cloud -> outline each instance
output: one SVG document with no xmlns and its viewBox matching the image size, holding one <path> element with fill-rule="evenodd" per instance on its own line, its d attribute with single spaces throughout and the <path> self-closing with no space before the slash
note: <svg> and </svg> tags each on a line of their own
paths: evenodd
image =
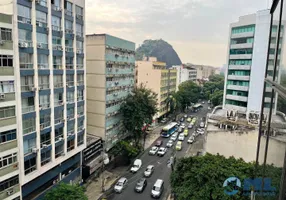
<svg viewBox="0 0 286 200">
<path fill-rule="evenodd" d="M 211 65 L 220 66 L 225 63 L 226 53 L 226 49 L 228 41 L 229 24 L 238 20 L 239 16 L 254 13 L 258 10 L 267 8 L 267 3 L 263 4 L 260 0 L 242 0 L 238 1 L 230 0 L 146 0 L 122 0 L 118 1 L 110 0 L 86 0 L 87 33 L 106 33 L 132 41 L 141 45 L 144 39 L 164 39 L 174 46 L 180 57 L 183 62 L 188 62 L 204 64 L 204 62 Z"/>
</svg>

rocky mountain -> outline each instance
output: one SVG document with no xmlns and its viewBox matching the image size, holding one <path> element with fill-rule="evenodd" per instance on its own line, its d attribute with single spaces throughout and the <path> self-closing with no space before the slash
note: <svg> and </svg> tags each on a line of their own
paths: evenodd
<svg viewBox="0 0 286 200">
<path fill-rule="evenodd" d="M 145 40 L 141 46 L 136 49 L 136 60 L 142 60 L 142 59 L 144 56 L 157 57 L 157 60 L 160 61 L 164 62 L 167 64 L 167 68 L 168 68 L 174 65 L 181 65 L 182 63 L 178 55 L 171 45 L 165 41 L 161 39 L 157 40 Z"/>
</svg>

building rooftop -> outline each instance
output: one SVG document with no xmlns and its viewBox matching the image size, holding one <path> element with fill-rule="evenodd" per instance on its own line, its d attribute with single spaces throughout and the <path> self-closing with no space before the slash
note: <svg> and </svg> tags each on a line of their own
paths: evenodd
<svg viewBox="0 0 286 200">
<path fill-rule="evenodd" d="M 88 146 L 93 143 L 101 139 L 100 137 L 89 134 L 88 133 L 86 137 L 87 141 L 87 146 Z"/>
</svg>

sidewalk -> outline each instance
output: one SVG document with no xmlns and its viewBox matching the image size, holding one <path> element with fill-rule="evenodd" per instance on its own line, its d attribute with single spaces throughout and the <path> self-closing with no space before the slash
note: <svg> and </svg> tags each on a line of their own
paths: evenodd
<svg viewBox="0 0 286 200">
<path fill-rule="evenodd" d="M 102 173 L 100 176 L 92 179 L 86 184 L 86 190 L 85 194 L 87 195 L 89 200 L 97 200 L 101 197 L 102 193 Z M 103 172 L 103 176 L 105 179 L 105 190 L 108 190 L 116 180 L 126 172 L 129 166 L 124 166 L 122 167 L 117 167 L 111 170 L 107 171 L 107 170 Z M 161 129 L 162 126 L 156 126 L 153 131 L 146 136 L 145 146 L 145 150 L 151 146 L 155 140 L 159 137 Z"/>
</svg>

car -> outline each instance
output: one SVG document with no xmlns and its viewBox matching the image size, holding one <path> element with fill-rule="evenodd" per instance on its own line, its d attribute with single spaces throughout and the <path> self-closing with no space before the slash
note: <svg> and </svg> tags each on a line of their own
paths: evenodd
<svg viewBox="0 0 286 200">
<path fill-rule="evenodd" d="M 204 131 L 202 130 L 198 130 L 197 133 L 201 135 L 205 134 L 204 133 Z"/>
<path fill-rule="evenodd" d="M 145 171 L 144 172 L 144 176 L 146 177 L 150 177 L 154 171 L 155 168 L 154 165 L 148 165 Z"/>
<path fill-rule="evenodd" d="M 186 114 L 185 113 L 184 118 L 187 118 L 189 116 Z"/>
<path fill-rule="evenodd" d="M 178 134 L 176 131 L 171 137 L 170 140 L 175 141 L 177 140 Z"/>
<path fill-rule="evenodd" d="M 160 147 L 157 153 L 157 155 L 162 157 L 163 156 L 164 156 L 167 150 L 167 148 L 161 147 Z"/>
<path fill-rule="evenodd" d="M 177 126 L 180 126 L 181 122 L 179 121 L 177 121 Z"/>
<path fill-rule="evenodd" d="M 202 100 L 202 104 L 205 104 L 204 100 L 203 102 Z"/>
<path fill-rule="evenodd" d="M 162 140 L 158 140 L 158 142 L 157 140 L 155 146 L 159 147 L 162 146 L 163 142 Z"/>
<path fill-rule="evenodd" d="M 117 182 L 114 187 L 114 191 L 117 193 L 121 193 L 122 192 L 125 187 L 126 189 L 126 187 L 128 183 L 128 182 L 127 178 L 123 177 L 121 177 Z"/>
<path fill-rule="evenodd" d="M 161 179 L 157 179 L 153 187 L 152 186 L 151 195 L 153 198 L 160 198 L 161 194 L 163 193 L 164 187 L 164 181 Z"/>
<path fill-rule="evenodd" d="M 192 121 L 190 124 L 190 125 L 194 126 L 195 122 Z"/>
<path fill-rule="evenodd" d="M 213 108 L 209 107 L 208 106 L 208 110 L 211 110 Z"/>
<path fill-rule="evenodd" d="M 187 118 L 187 122 L 191 122 L 191 118 Z"/>
<path fill-rule="evenodd" d="M 143 192 L 147 185 L 147 181 L 146 178 L 140 178 L 137 182 L 135 186 L 134 190 L 139 193 Z"/>
<path fill-rule="evenodd" d="M 184 136 L 188 136 L 188 129 L 185 129 L 184 132 Z"/>
<path fill-rule="evenodd" d="M 202 128 L 205 126 L 204 122 L 201 122 L 200 125 L 201 129 Z"/>
<path fill-rule="evenodd" d="M 192 129 L 193 127 L 192 123 L 191 125 L 190 123 L 188 126 L 188 129 Z"/>
<path fill-rule="evenodd" d="M 185 129 L 185 124 L 181 124 L 180 128 Z"/>
<path fill-rule="evenodd" d="M 142 164 L 142 160 L 140 159 L 136 159 L 133 164 L 133 165 L 130 170 L 132 173 L 135 173 L 141 168 Z"/>
<path fill-rule="evenodd" d="M 149 150 L 149 155 L 155 155 L 159 149 L 158 147 L 154 146 Z"/>
<path fill-rule="evenodd" d="M 190 136 L 190 137 L 187 142 L 187 143 L 192 144 L 194 141 L 195 140 L 193 136 Z"/>
<path fill-rule="evenodd" d="M 179 141 L 184 141 L 185 138 L 184 133 L 181 133 L 178 138 Z"/>
<path fill-rule="evenodd" d="M 167 118 L 163 118 L 161 121 L 161 123 L 166 123 L 167 122 Z"/>
<path fill-rule="evenodd" d="M 180 141 L 178 141 L 176 145 L 176 150 L 181 150 L 182 148 L 182 142 Z"/>
<path fill-rule="evenodd" d="M 179 133 L 181 133 L 185 130 L 181 127 L 179 127 L 178 130 Z"/>
<path fill-rule="evenodd" d="M 180 120 L 180 122 L 184 122 L 185 118 L 183 116 Z"/>
<path fill-rule="evenodd" d="M 170 147 L 169 148 L 173 146 L 173 139 L 172 141 L 171 139 L 167 142 L 166 147 Z"/>
</svg>

